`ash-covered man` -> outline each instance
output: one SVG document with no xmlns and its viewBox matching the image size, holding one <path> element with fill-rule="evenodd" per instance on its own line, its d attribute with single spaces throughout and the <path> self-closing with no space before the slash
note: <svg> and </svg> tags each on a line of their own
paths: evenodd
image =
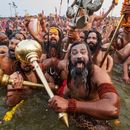
<svg viewBox="0 0 130 130">
<path fill-rule="evenodd" d="M 87 45 L 83 42 L 75 42 L 77 43 L 73 43 L 71 47 L 69 52 L 68 63 L 68 67 L 67 88 L 65 92 L 64 90 L 64 94 L 65 98 L 59 96 L 55 96 L 49 100 L 49 107 L 53 108 L 56 112 L 65 112 L 72 113 L 72 117 L 78 127 L 83 127 L 88 129 L 101 130 L 111 130 L 112 128 L 106 120 L 108 120 L 118 118 L 120 109 L 120 100 L 116 90 L 108 74 L 96 65 L 92 64 L 91 54 L 89 49 Z"/>
</svg>

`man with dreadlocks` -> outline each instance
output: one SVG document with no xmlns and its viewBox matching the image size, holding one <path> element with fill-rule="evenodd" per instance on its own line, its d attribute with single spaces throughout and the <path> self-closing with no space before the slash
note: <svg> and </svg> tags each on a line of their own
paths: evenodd
<svg viewBox="0 0 130 130">
<path fill-rule="evenodd" d="M 68 73 L 67 82 L 68 90 L 64 92 L 64 94 L 65 98 L 59 96 L 55 96 L 49 100 L 49 106 L 58 112 L 67 112 L 73 115 L 72 118 L 75 122 L 77 126 L 87 128 L 90 130 L 94 129 L 95 130 L 110 130 L 112 129 L 109 124 L 109 123 L 105 120 L 110 119 L 108 120 L 118 118 L 120 105 L 119 96 L 108 74 L 99 67 L 98 66 L 93 64 L 92 62 L 91 53 L 88 46 L 83 42 L 75 42 L 77 43 L 73 43 L 70 49 L 68 59 Z"/>
<path fill-rule="evenodd" d="M 43 39 L 40 38 L 38 34 L 39 33 L 41 32 L 36 29 L 32 29 L 35 28 L 30 23 L 30 21 L 26 23 L 28 24 L 26 25 L 30 33 L 36 41 L 37 40 L 40 44 L 45 43 L 43 48 L 46 49 L 43 53 L 42 57 L 40 58 L 41 66 L 41 67 L 45 74 L 47 80 L 51 88 L 55 90 L 55 88 L 57 88 L 63 84 L 64 84 L 64 78 L 62 78 L 64 74 L 59 70 L 57 66 L 58 66 L 59 61 L 63 59 L 64 55 L 63 57 L 62 45 L 63 33 L 61 29 L 55 24 L 50 26 L 47 32 L 45 18 L 44 19 L 44 14 L 39 14 L 41 15 L 41 19 L 40 21 L 42 29 L 44 32 L 44 33 L 46 32 L 47 37 Z"/>
<path fill-rule="evenodd" d="M 49 34 L 48 38 L 48 42 L 46 48 L 46 53 L 47 51 L 46 57 L 47 57 L 42 63 L 44 67 L 44 71 L 46 71 L 45 74 L 46 77 L 48 82 L 49 82 L 50 86 L 53 90 L 54 87 L 54 89 L 62 85 L 63 81 L 62 71 L 59 70 L 57 66 L 58 66 L 59 61 L 63 58 L 62 55 L 62 40 L 63 36 L 62 32 L 60 28 L 54 25 L 49 28 L 48 36 Z"/>
<path fill-rule="evenodd" d="M 101 65 L 101 62 L 104 56 L 107 49 L 105 43 L 103 46 L 102 43 L 102 39 L 101 35 L 98 31 L 94 30 L 90 30 L 87 35 L 86 38 L 86 40 L 85 40 L 88 45 L 90 49 L 92 54 L 92 58 L 94 63 L 99 66 Z M 110 72 L 112 70 L 113 64 L 113 60 L 111 56 L 109 55 L 108 55 L 103 65 L 102 64 L 102 69 L 106 71 L 106 72 Z"/>
</svg>

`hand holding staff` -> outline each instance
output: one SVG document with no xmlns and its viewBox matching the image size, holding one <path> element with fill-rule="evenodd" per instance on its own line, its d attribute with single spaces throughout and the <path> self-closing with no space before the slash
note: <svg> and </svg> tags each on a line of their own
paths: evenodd
<svg viewBox="0 0 130 130">
<path fill-rule="evenodd" d="M 47 92 L 50 98 L 52 98 L 54 95 L 49 86 L 43 73 L 42 72 L 42 71 L 38 63 L 37 64 L 38 56 L 39 58 L 42 53 L 42 50 L 40 44 L 37 42 L 33 40 L 24 40 L 20 42 L 17 46 L 15 50 L 15 52 L 17 59 L 18 59 L 22 62 L 27 64 L 28 62 L 28 64 L 31 63 L 33 64 L 40 79 L 44 85 Z M 67 113 L 59 113 L 59 118 L 63 119 L 64 123 L 68 126 L 67 127 L 69 126 L 68 122 L 68 118 Z"/>
<path fill-rule="evenodd" d="M 5 86 L 7 86 L 9 84 L 13 84 L 14 81 L 10 79 L 10 76 L 6 74 L 4 74 L 4 73 L 0 68 L 0 85 Z M 39 84 L 28 81 L 23 81 L 23 83 L 22 84 L 28 87 L 35 88 L 44 88 L 44 85 L 43 84 Z"/>
<path fill-rule="evenodd" d="M 110 42 L 110 44 L 101 62 L 100 66 L 101 68 L 106 58 L 109 53 L 110 50 L 115 37 L 119 29 L 121 24 L 124 17 L 124 13 L 121 17 L 117 27 L 116 28 L 116 29 Z"/>
</svg>

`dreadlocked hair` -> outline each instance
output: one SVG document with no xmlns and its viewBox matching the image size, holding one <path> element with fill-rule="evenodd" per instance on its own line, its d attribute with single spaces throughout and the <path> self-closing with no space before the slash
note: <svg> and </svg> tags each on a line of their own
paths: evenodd
<svg viewBox="0 0 130 130">
<path fill-rule="evenodd" d="M 68 87 L 69 85 L 69 84 L 72 78 L 71 77 L 71 71 L 73 64 L 72 66 L 71 57 L 71 51 L 74 46 L 82 44 L 85 44 L 86 48 L 87 48 L 89 60 L 86 66 L 86 67 L 88 70 L 88 74 L 86 78 L 87 78 L 87 83 L 86 84 L 88 87 L 88 95 L 87 95 L 88 97 L 93 89 L 93 86 L 91 80 L 91 79 L 93 72 L 93 64 L 91 52 L 88 46 L 85 42 L 81 41 L 76 41 L 73 43 L 72 44 L 68 53 L 68 68 L 67 83 Z"/>
<path fill-rule="evenodd" d="M 55 25 L 51 25 L 48 31 L 48 33 L 50 29 L 53 28 L 57 29 L 59 33 L 59 38 L 57 50 L 57 54 L 59 59 L 63 59 L 63 55 L 62 51 L 63 47 L 62 41 L 63 37 L 64 37 L 63 32 L 61 28 L 54 24 Z M 47 48 L 47 52 L 49 52 L 49 32 L 48 34 L 48 41 Z M 47 57 L 49 58 L 49 53 L 47 53 Z"/>
</svg>

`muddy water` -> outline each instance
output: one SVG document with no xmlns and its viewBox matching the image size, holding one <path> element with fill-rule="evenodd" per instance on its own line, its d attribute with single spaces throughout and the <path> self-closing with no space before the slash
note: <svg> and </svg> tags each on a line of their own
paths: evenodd
<svg viewBox="0 0 130 130">
<path fill-rule="evenodd" d="M 0 125 L 0 130 L 69 130 L 82 130 L 78 128 L 77 128 L 72 124 L 70 122 L 70 127 L 68 128 L 64 125 L 62 121 L 58 120 L 58 114 L 53 111 L 49 109 L 47 105 L 48 97 L 45 92 L 41 91 L 38 91 L 28 98 L 28 100 L 24 101 L 23 105 L 17 110 L 13 118 L 10 122 L 6 122 Z M 112 73 L 112 78 L 114 83 L 121 98 L 121 111 L 119 119 L 121 123 L 121 124 L 117 126 L 113 123 L 115 121 L 111 121 L 112 124 L 116 130 L 130 130 L 130 85 L 125 85 L 122 80 L 121 77 L 121 72 L 122 74 L 121 67 L 119 66 L 115 66 Z M 4 98 L 6 93 L 6 91 L 4 88 L 0 88 L 0 119 L 2 119 L 6 111 L 7 111 L 11 108 L 8 108 L 5 104 Z"/>
</svg>

